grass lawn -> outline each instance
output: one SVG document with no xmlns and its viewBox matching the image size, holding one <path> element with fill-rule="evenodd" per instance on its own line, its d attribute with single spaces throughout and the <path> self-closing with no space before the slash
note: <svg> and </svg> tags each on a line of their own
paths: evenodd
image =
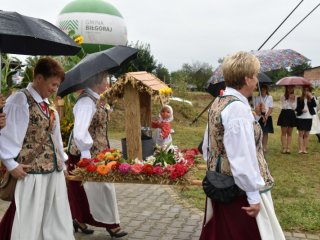
<svg viewBox="0 0 320 240">
<path fill-rule="evenodd" d="M 283 94 L 282 89 L 275 89 L 270 92 L 274 99 L 275 105 L 273 116 L 273 121 L 275 132 L 274 134 L 269 134 L 269 148 L 266 157 L 271 173 L 275 180 L 275 185 L 272 192 L 275 207 L 278 218 L 283 229 L 287 231 L 304 231 L 312 233 L 320 233 L 320 158 L 319 154 L 320 144 L 317 140 L 316 136 L 310 135 L 308 154 L 304 155 L 298 154 L 297 139 L 297 134 L 294 130 L 293 139 L 293 145 L 291 150 L 291 154 L 281 154 L 280 132 L 280 128 L 276 126 L 277 119 L 280 111 L 279 106 L 279 98 Z M 175 131 L 173 138 L 174 144 L 179 146 L 179 148 L 197 147 L 203 136 L 206 123 L 207 114 L 203 114 L 197 123 L 191 126 L 190 123 L 204 108 L 212 99 L 207 93 L 192 92 L 187 94 L 185 98 L 193 102 L 193 107 L 187 104 L 176 102 L 169 102 L 174 111 L 174 118 L 173 127 Z M 116 104 L 114 113 L 112 113 L 109 133 L 110 138 L 119 139 L 124 137 L 124 121 L 118 120 L 123 118 L 123 107 L 121 101 Z M 177 190 L 180 196 L 197 208 L 204 210 L 204 206 L 205 196 L 200 186 L 190 186 L 186 190 L 182 191 Z M 196 172 L 195 179 L 203 179 L 205 170 Z M 153 105 L 153 116 L 156 117 L 159 111 L 159 104 Z M 316 96 L 320 95 L 318 90 Z"/>
</svg>

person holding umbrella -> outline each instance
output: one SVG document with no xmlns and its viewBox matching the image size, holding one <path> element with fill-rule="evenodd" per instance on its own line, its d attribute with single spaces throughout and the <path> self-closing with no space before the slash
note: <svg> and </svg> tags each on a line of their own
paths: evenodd
<svg viewBox="0 0 320 240">
<path fill-rule="evenodd" d="M 268 138 L 268 134 L 270 133 L 274 133 L 272 117 L 273 105 L 273 100 L 272 96 L 269 95 L 268 87 L 266 84 L 262 84 L 260 88 L 261 88 L 261 95 L 254 98 L 254 108 L 261 108 L 256 112 L 260 112 L 260 115 L 258 116 L 258 120 L 261 127 L 263 131 L 263 138 L 262 140 L 264 153 L 265 152 L 267 151 Z"/>
<path fill-rule="evenodd" d="M 1 112 L 0 113 L 0 128 L 6 127 L 5 126 L 6 122 L 5 113 Z M 1 93 L 0 95 L 0 109 L 4 109 L 3 108 L 5 104 L 5 99 L 2 95 Z"/>
<path fill-rule="evenodd" d="M 8 98 L 4 108 L 7 118 L 6 126 L 1 130 L 0 141 L 1 145 L 0 152 L 0 158 L 7 169 L 17 181 L 14 193 L 14 198 L 1 221 L 0 226 L 0 238 L 6 240 L 26 239 L 48 239 L 48 235 L 52 239 L 74 239 L 72 228 L 72 220 L 68 201 L 65 177 L 65 165 L 66 155 L 63 150 L 62 140 L 60 130 L 59 115 L 50 105 L 48 98 L 57 92 L 58 87 L 64 78 L 64 70 L 58 62 L 48 57 L 39 60 L 34 69 L 32 82 L 26 88 L 14 93 Z"/>
<path fill-rule="evenodd" d="M 227 86 L 223 96 L 217 97 L 210 108 L 208 121 L 209 137 L 209 146 L 210 156 L 207 171 L 215 171 L 216 165 L 220 166 L 220 173 L 234 177 L 235 184 L 245 193 L 234 198 L 228 203 L 220 202 L 207 198 L 206 201 L 206 212 L 200 240 L 215 240 L 226 239 L 249 240 L 265 239 L 274 240 L 284 240 L 285 238 L 276 216 L 273 205 L 271 194 L 271 189 L 274 182 L 269 170 L 263 153 L 262 140 L 262 131 L 260 125 L 256 122 L 247 98 L 251 96 L 256 88 L 258 81 L 257 77 L 260 69 L 260 64 L 258 58 L 247 52 L 240 51 L 225 58 L 222 65 L 222 69 L 226 85 Z"/>
<path fill-rule="evenodd" d="M 297 106 L 296 110 L 297 114 L 297 128 L 299 133 L 298 140 L 299 149 L 299 153 L 308 154 L 307 150 L 309 138 L 309 133 L 311 129 L 313 116 L 314 115 L 316 114 L 315 110 L 316 104 L 315 100 L 311 92 L 311 87 L 309 86 L 303 86 L 302 90 L 302 94 L 297 100 Z"/>
<path fill-rule="evenodd" d="M 79 96 L 73 109 L 74 117 L 74 127 L 70 139 L 68 149 L 69 157 L 68 170 L 72 171 L 81 159 L 94 157 L 105 149 L 110 147 L 107 139 L 107 112 L 99 102 L 100 94 L 104 92 L 107 86 L 107 75 L 104 71 L 88 79 L 86 82 L 87 87 Z M 71 210 L 74 221 L 73 223 L 75 231 L 79 229 L 86 234 L 90 234 L 94 232 L 85 225 L 88 224 L 98 227 L 104 227 L 111 237 L 119 238 L 127 235 L 127 232 L 121 230 L 116 196 L 115 188 L 113 183 L 105 183 L 87 182 L 83 185 L 79 182 L 68 181 L 68 193 Z"/>
</svg>

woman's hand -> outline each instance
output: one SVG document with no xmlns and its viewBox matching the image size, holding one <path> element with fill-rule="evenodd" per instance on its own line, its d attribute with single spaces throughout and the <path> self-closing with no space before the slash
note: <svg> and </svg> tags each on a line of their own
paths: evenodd
<svg viewBox="0 0 320 240">
<path fill-rule="evenodd" d="M 260 203 L 256 204 L 250 204 L 250 206 L 248 207 L 242 207 L 241 209 L 246 211 L 247 214 L 252 217 L 256 217 L 258 214 L 260 210 Z"/>
<path fill-rule="evenodd" d="M 295 100 L 295 95 L 294 94 L 290 94 L 289 97 L 289 101 L 294 102 Z"/>
<path fill-rule="evenodd" d="M 69 176 L 69 174 L 67 170 L 62 171 L 64 172 L 64 176 L 67 177 Z"/>
<path fill-rule="evenodd" d="M 19 179 L 23 179 L 27 174 L 28 173 L 24 170 L 26 170 L 32 166 L 29 165 L 19 164 L 17 167 L 10 171 L 10 173 L 14 178 Z"/>
</svg>

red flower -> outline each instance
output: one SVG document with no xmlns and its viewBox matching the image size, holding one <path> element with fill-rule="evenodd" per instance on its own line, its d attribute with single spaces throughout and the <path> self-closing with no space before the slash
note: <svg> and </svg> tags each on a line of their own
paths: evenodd
<svg viewBox="0 0 320 240">
<path fill-rule="evenodd" d="M 142 172 L 143 165 L 141 164 L 133 164 L 131 167 L 131 169 L 133 174 L 138 174 Z"/>
<path fill-rule="evenodd" d="M 165 171 L 170 172 L 172 172 L 174 170 L 174 166 L 169 164 L 165 167 Z"/>
<path fill-rule="evenodd" d="M 186 165 L 180 164 L 174 164 L 174 168 L 172 172 L 171 172 L 169 176 L 172 180 L 176 180 L 175 179 L 183 176 L 188 171 L 188 167 Z"/>
<path fill-rule="evenodd" d="M 159 176 L 163 175 L 164 171 L 161 166 L 155 166 L 153 169 L 153 173 L 156 175 L 161 175 Z"/>
<path fill-rule="evenodd" d="M 91 163 L 91 159 L 85 158 L 84 158 L 80 159 L 80 160 L 77 164 L 78 167 L 83 168 L 87 166 Z"/>
<path fill-rule="evenodd" d="M 104 149 L 101 153 L 105 154 L 107 152 L 111 152 L 109 148 L 105 148 L 107 149 Z"/>
<path fill-rule="evenodd" d="M 100 162 L 99 161 L 99 159 L 98 158 L 94 158 L 92 159 L 94 163 Z"/>
<path fill-rule="evenodd" d="M 97 168 L 95 164 L 91 163 L 92 164 L 89 164 L 86 168 L 88 172 L 95 172 Z"/>
<path fill-rule="evenodd" d="M 116 161 L 116 164 L 111 167 L 113 168 L 111 168 L 113 171 L 119 169 L 119 166 L 122 164 L 118 161 Z"/>
<path fill-rule="evenodd" d="M 153 173 L 153 166 L 150 164 L 144 164 L 142 170 L 142 172 L 148 175 L 152 175 Z"/>
</svg>

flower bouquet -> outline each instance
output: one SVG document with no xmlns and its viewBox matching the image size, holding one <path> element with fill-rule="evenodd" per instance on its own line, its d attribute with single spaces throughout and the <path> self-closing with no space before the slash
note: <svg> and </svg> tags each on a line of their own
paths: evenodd
<svg viewBox="0 0 320 240">
<path fill-rule="evenodd" d="M 131 163 L 126 162 L 123 158 L 120 150 L 112 148 L 106 149 L 100 153 L 94 158 L 90 159 L 84 158 L 79 161 L 76 168 L 72 172 L 73 178 L 84 181 L 130 183 L 140 183 L 163 184 L 181 184 L 185 185 L 190 183 L 190 173 L 195 162 L 198 152 L 188 150 L 183 152 L 174 146 L 166 147 L 162 147 L 157 146 L 154 155 L 149 157 L 145 160 L 140 160 L 136 159 Z"/>
</svg>

